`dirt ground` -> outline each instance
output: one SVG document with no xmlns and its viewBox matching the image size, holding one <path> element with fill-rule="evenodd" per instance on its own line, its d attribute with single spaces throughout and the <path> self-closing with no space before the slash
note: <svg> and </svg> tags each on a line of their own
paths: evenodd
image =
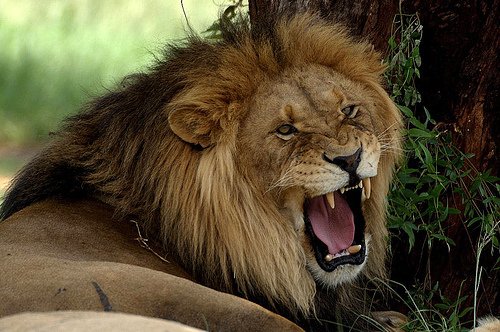
<svg viewBox="0 0 500 332">
<path fill-rule="evenodd" d="M 4 193 L 10 181 L 16 172 L 30 159 L 39 151 L 41 147 L 37 145 L 33 146 L 11 146 L 13 145 L 1 146 L 0 144 L 0 196 Z"/>
<path fill-rule="evenodd" d="M 6 189 L 11 178 L 10 176 L 4 176 L 0 175 L 0 192 L 5 190 Z"/>
</svg>

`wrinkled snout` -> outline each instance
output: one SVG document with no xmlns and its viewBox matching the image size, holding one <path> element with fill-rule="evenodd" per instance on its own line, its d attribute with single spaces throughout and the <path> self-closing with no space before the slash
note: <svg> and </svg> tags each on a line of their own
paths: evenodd
<svg viewBox="0 0 500 332">
<path fill-rule="evenodd" d="M 328 162 L 336 165 L 349 174 L 350 179 L 348 184 L 353 185 L 359 183 L 359 178 L 356 172 L 361 160 L 362 149 L 363 148 L 359 147 L 356 152 L 350 155 L 333 157 L 329 156 L 326 152 L 323 155 L 323 159 Z"/>
</svg>

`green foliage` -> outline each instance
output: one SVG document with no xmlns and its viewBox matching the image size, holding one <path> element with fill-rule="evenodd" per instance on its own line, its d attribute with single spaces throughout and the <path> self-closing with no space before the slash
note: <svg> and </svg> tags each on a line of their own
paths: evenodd
<svg viewBox="0 0 500 332">
<path fill-rule="evenodd" d="M 182 13 L 181 0 L 152 0 L 147 2 L 130 0 L 54 0 L 50 1 L 28 0 L 0 0 L 0 144 L 22 145 L 35 143 L 48 138 L 48 133 L 56 129 L 62 119 L 78 110 L 84 102 L 120 82 L 123 76 L 139 70 L 144 70 L 154 59 L 153 53 L 158 53 L 166 41 L 185 36 L 186 22 Z M 211 0 L 183 0 L 189 23 L 199 31 L 210 24 L 216 17 L 218 9 Z"/>
<path fill-rule="evenodd" d="M 470 160 L 474 155 L 463 153 L 453 145 L 452 136 L 453 132 L 445 125 L 436 123 L 426 108 L 419 105 L 421 98 L 414 81 L 419 78 L 421 61 L 419 48 L 423 29 L 416 15 L 398 15 L 394 22 L 394 30 L 389 42 L 389 55 L 387 77 L 393 98 L 404 115 L 406 120 L 405 141 L 404 146 L 405 158 L 396 175 L 389 197 L 389 209 L 388 224 L 393 234 L 405 234 L 408 238 L 410 252 L 414 248 L 416 235 L 424 234 L 429 251 L 437 241 L 444 243 L 451 249 L 455 244 L 447 232 L 449 218 L 453 217 L 462 222 L 467 231 L 479 228 L 480 234 L 476 248 L 476 268 L 475 283 L 477 291 L 481 276 L 481 267 L 478 260 L 486 247 L 493 253 L 499 254 L 500 185 L 497 178 L 491 175 L 490 171 L 480 172 L 476 170 Z M 440 292 L 439 285 L 435 284 L 432 288 L 425 285 L 417 285 L 412 293 L 405 291 L 412 304 L 410 316 L 413 320 L 408 327 L 408 331 L 463 331 L 463 317 L 477 306 L 463 308 L 463 302 L 470 296 L 477 297 L 477 292 L 452 299 L 446 299 Z M 424 114 L 416 115 L 417 105 Z M 428 275 L 428 283 L 432 282 Z"/>
<path fill-rule="evenodd" d="M 402 105 L 409 106 L 413 106 L 420 102 L 421 98 L 420 94 L 415 87 L 415 79 L 420 78 L 420 73 L 419 68 L 421 65 L 420 48 L 419 48 L 422 37 L 423 28 L 416 15 L 398 15 L 395 19 L 393 26 L 394 30 L 388 42 L 389 48 L 389 69 L 386 73 L 386 79 L 390 82 L 391 90 L 391 95 L 395 101 Z"/>
<path fill-rule="evenodd" d="M 462 295 L 461 288 L 458 292 L 456 299 L 450 299 L 442 294 L 439 283 L 434 284 L 432 287 L 424 291 L 420 286 L 416 285 L 413 289 L 409 289 L 404 285 L 394 281 L 383 281 L 379 280 L 376 282 L 384 284 L 385 288 L 389 290 L 391 294 L 397 298 L 409 308 L 408 317 L 408 323 L 402 327 L 404 331 L 432 331 L 441 332 L 446 331 L 453 332 L 470 331 L 464 325 L 472 323 L 465 321 L 465 316 L 473 309 L 468 307 L 464 303 L 468 297 L 467 295 Z"/>
<path fill-rule="evenodd" d="M 246 10 L 247 5 L 245 0 L 229 0 L 231 4 L 227 5 L 223 11 L 218 19 L 214 21 L 210 27 L 203 32 L 207 38 L 212 39 L 221 39 L 221 26 L 224 21 L 233 21 L 238 17 L 245 16 L 247 11 Z"/>
<path fill-rule="evenodd" d="M 491 176 L 489 171 L 482 173 L 475 170 L 469 160 L 473 155 L 463 153 L 452 144 L 452 134 L 445 126 L 441 126 L 433 120 L 427 109 L 423 106 L 424 116 L 419 118 L 414 114 L 415 106 L 422 100 L 415 86 L 415 79 L 419 77 L 419 67 L 421 63 L 419 48 L 423 30 L 416 15 L 400 15 L 395 22 L 396 29 L 389 42 L 390 56 L 387 78 L 390 84 L 393 97 L 406 119 L 407 124 L 404 149 L 406 157 L 396 176 L 396 180 L 389 198 L 390 205 L 389 228 L 401 230 L 410 238 L 410 249 L 414 246 L 415 232 L 422 231 L 426 232 L 429 248 L 434 240 L 443 241 L 452 246 L 453 242 L 446 234 L 444 223 L 451 215 L 460 214 L 463 218 L 465 224 L 470 227 L 479 222 L 484 225 L 487 232 L 498 228 L 498 218 L 499 206 L 497 177 Z M 464 211 L 449 207 L 451 200 L 459 198 L 464 207 Z M 498 249 L 498 237 L 493 233 L 491 240 Z M 457 205 L 455 200 L 452 205 Z"/>
</svg>

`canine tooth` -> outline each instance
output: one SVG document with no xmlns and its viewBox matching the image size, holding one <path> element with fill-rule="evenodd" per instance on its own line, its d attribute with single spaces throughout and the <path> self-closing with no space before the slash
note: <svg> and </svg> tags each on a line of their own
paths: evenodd
<svg viewBox="0 0 500 332">
<path fill-rule="evenodd" d="M 328 262 L 332 261 L 334 259 L 334 255 L 330 254 L 327 254 L 324 259 Z"/>
<path fill-rule="evenodd" d="M 349 253 L 350 254 L 354 254 L 358 253 L 361 249 L 361 245 L 354 245 L 347 248 L 347 250 Z"/>
<path fill-rule="evenodd" d="M 359 188 L 363 188 L 363 181 L 361 180 L 358 185 Z"/>
<path fill-rule="evenodd" d="M 346 190 L 344 186 L 343 188 L 340 189 L 341 194 L 343 194 L 345 191 Z"/>
<path fill-rule="evenodd" d="M 369 199 L 371 195 L 371 178 L 364 178 L 362 181 L 364 182 L 363 187 L 364 187 L 363 191 L 366 199 Z"/>
<path fill-rule="evenodd" d="M 326 197 L 329 204 L 332 209 L 336 208 L 335 207 L 334 197 L 334 193 L 332 192 L 330 192 L 326 194 Z"/>
</svg>

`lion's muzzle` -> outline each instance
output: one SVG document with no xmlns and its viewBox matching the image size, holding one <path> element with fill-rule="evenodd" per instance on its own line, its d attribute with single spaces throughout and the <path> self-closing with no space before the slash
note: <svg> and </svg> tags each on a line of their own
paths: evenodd
<svg viewBox="0 0 500 332">
<path fill-rule="evenodd" d="M 323 159 L 329 163 L 336 165 L 349 174 L 349 186 L 354 186 L 359 183 L 359 178 L 356 172 L 359 165 L 361 161 L 362 148 L 361 147 L 356 150 L 356 152 L 351 155 L 343 156 L 338 156 L 331 159 L 326 152 L 323 155 Z"/>
</svg>

